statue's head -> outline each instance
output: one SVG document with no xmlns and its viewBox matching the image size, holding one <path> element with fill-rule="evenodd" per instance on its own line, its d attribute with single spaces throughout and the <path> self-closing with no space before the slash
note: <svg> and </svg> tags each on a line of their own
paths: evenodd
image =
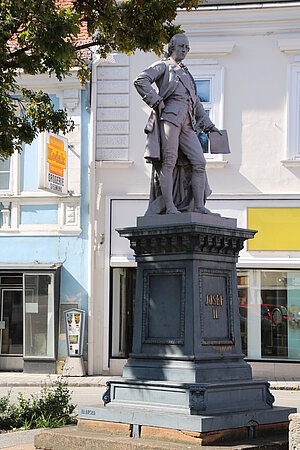
<svg viewBox="0 0 300 450">
<path fill-rule="evenodd" d="M 172 56 L 172 58 L 179 62 L 183 60 L 186 56 L 190 49 L 189 45 L 189 41 L 186 35 L 184 34 L 175 34 L 171 39 L 168 45 L 168 56 Z"/>
</svg>

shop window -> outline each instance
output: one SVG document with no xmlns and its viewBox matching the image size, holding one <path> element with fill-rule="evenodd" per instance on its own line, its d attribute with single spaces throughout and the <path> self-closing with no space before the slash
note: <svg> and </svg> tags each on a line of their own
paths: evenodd
<svg viewBox="0 0 300 450">
<path fill-rule="evenodd" d="M 55 359 L 57 355 L 58 331 L 58 321 L 60 282 L 60 265 L 52 266 L 47 271 L 34 272 L 29 269 L 25 272 L 21 271 L 15 272 L 9 270 L 0 272 L 0 369 L 2 360 L 9 361 L 9 367 L 14 370 L 24 369 L 29 370 L 34 365 L 40 370 L 39 362 L 47 360 L 47 371 L 55 370 Z M 23 356 L 24 362 L 20 365 Z"/>
<path fill-rule="evenodd" d="M 250 270 L 238 272 L 238 291 L 242 341 L 243 351 L 250 357 L 284 359 L 300 359 L 300 272 L 294 271 L 264 270 Z"/>
<path fill-rule="evenodd" d="M 1 318 L 1 332 L 0 336 L 1 348 L 0 355 L 10 355 L 21 356 L 23 353 L 23 303 L 22 288 L 6 287 L 2 286 L 0 289 L 1 297 L 1 308 L 0 312 Z"/>
<path fill-rule="evenodd" d="M 111 271 L 112 294 L 111 299 L 112 308 L 111 325 L 111 358 L 128 358 L 132 348 L 133 328 L 134 307 L 136 276 L 136 268 L 112 268 Z"/>
<path fill-rule="evenodd" d="M 24 357 L 39 357 L 54 358 L 55 354 L 54 323 L 54 274 L 24 274 L 25 304 L 25 328 Z"/>
<path fill-rule="evenodd" d="M 248 333 L 247 324 L 247 318 L 248 296 L 248 278 L 246 272 L 240 272 L 238 275 L 238 296 L 239 308 L 240 320 L 241 334 L 242 350 L 245 355 L 247 355 L 247 331 Z"/>
<path fill-rule="evenodd" d="M 9 157 L 8 159 L 4 160 L 5 161 L 0 160 L 0 191 L 6 191 L 10 189 L 10 178 L 11 162 L 11 158 Z"/>
</svg>

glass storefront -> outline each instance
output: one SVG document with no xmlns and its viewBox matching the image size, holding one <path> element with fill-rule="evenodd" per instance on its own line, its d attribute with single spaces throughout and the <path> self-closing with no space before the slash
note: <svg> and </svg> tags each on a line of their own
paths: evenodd
<svg viewBox="0 0 300 450">
<path fill-rule="evenodd" d="M 60 265 L 50 270 L 36 272 L 32 270 L 6 271 L 0 271 L 0 371 L 9 366 L 9 370 L 25 370 L 26 362 L 26 371 L 30 372 L 33 365 L 40 367 L 41 363 L 45 363 L 44 371 L 48 371 L 51 364 L 51 370 L 55 370 L 58 336 L 58 325 L 60 278 Z"/>
<path fill-rule="evenodd" d="M 2 288 L 1 293 L 1 354 L 6 355 L 23 355 L 23 305 L 22 290 L 15 288 Z"/>
<path fill-rule="evenodd" d="M 133 327 L 134 305 L 136 278 L 136 268 L 111 268 L 112 294 L 112 305 L 111 328 L 111 357 L 116 358 L 126 358 L 128 357 L 132 347 Z"/>
<path fill-rule="evenodd" d="M 0 275 L 0 355 L 19 356 L 23 356 L 23 301 L 22 276 L 4 274 L 6 275 Z"/>
<path fill-rule="evenodd" d="M 257 359 L 290 360 L 300 360 L 300 270 L 243 269 L 238 271 L 238 297 L 241 327 L 242 350 L 248 358 Z M 112 288 L 111 303 L 112 310 L 111 323 L 111 358 L 127 358 L 131 350 L 132 342 L 136 268 L 112 268 L 111 273 L 111 284 Z"/>
<path fill-rule="evenodd" d="M 24 274 L 25 300 L 25 334 L 24 357 L 43 357 L 54 358 L 54 305 L 53 274 Z"/>
<path fill-rule="evenodd" d="M 248 357 L 282 359 L 300 359 L 300 271 L 278 270 L 266 270 L 238 270 L 238 292 L 242 342 L 243 351 Z"/>
</svg>

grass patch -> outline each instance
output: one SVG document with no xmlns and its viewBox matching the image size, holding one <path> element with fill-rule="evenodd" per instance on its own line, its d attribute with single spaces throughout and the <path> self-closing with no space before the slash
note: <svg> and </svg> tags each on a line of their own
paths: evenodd
<svg viewBox="0 0 300 450">
<path fill-rule="evenodd" d="M 10 398 L 10 392 L 5 396 L 0 398 L 0 429 L 4 430 L 19 429 L 48 428 L 52 428 L 76 423 L 77 419 L 74 413 L 75 407 L 71 402 L 71 394 L 68 387 L 68 383 L 65 378 L 61 377 L 49 384 L 43 384 L 41 391 L 37 394 L 31 394 L 30 398 L 25 398 L 23 394 L 19 391 L 16 404 L 11 403 Z"/>
</svg>

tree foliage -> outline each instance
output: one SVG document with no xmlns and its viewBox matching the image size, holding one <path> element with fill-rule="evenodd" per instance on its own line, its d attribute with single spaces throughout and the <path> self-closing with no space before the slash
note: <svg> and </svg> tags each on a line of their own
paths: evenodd
<svg viewBox="0 0 300 450">
<path fill-rule="evenodd" d="M 77 9 L 87 23 L 89 33 L 93 34 L 99 48 L 99 52 L 103 55 L 115 50 L 126 53 L 138 49 L 145 51 L 153 51 L 158 54 L 162 53 L 163 46 L 172 36 L 180 31 L 180 27 L 176 26 L 172 23 L 176 17 L 178 8 L 183 8 L 190 9 L 198 6 L 199 1 L 191 0 L 130 0 L 126 1 L 102 0 L 75 0 L 75 4 Z"/>
<path fill-rule="evenodd" d="M 47 93 L 20 88 L 18 81 L 20 73 L 34 75 L 46 73 L 61 80 L 68 75 L 72 67 L 77 66 L 79 78 L 83 84 L 88 80 L 89 72 L 86 49 L 93 48 L 104 57 L 111 51 L 130 53 L 137 49 L 161 53 L 164 45 L 174 33 L 180 32 L 180 28 L 172 23 L 176 16 L 178 8 L 188 8 L 197 7 L 198 1 L 192 0 L 129 0 L 125 1 L 109 0 L 74 0 L 72 7 L 64 8 L 60 7 L 59 2 L 54 0 L 0 0 L 0 158 L 6 158 L 16 151 L 21 151 L 23 143 L 31 143 L 38 133 L 45 130 L 65 133 L 72 130 L 74 124 L 68 118 L 65 110 L 55 110 Z M 88 40 L 82 44 L 77 44 L 83 26 L 87 30 Z M 62 4 L 71 3 L 60 0 Z"/>
</svg>

